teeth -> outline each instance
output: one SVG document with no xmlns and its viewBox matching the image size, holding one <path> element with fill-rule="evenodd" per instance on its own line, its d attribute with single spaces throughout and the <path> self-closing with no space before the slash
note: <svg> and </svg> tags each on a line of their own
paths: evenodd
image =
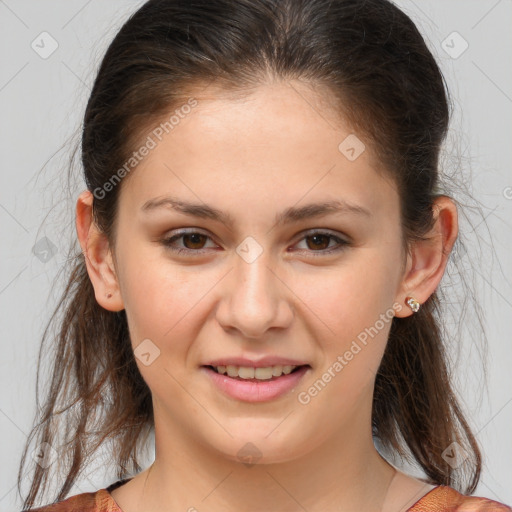
<svg viewBox="0 0 512 512">
<path fill-rule="evenodd" d="M 219 374 L 226 374 L 230 377 L 239 377 L 243 379 L 249 379 L 268 380 L 273 377 L 277 377 L 291 373 L 297 366 L 285 365 L 279 365 L 268 367 L 257 368 L 251 367 L 241 367 L 230 365 L 225 366 L 217 366 L 215 368 Z"/>
</svg>

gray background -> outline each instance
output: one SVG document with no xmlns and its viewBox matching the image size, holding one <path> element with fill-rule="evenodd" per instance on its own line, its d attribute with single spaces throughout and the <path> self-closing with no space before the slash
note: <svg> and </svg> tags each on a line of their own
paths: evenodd
<svg viewBox="0 0 512 512">
<path fill-rule="evenodd" d="M 19 459 L 35 413 L 35 370 L 40 337 L 63 283 L 55 279 L 67 256 L 68 246 L 74 235 L 74 199 L 84 186 L 78 179 L 69 198 L 66 192 L 68 156 L 79 132 L 81 117 L 101 55 L 121 24 L 142 1 L 60 0 L 0 0 L 0 46 L 1 170 L 0 205 L 1 245 L 0 302 L 2 353 L 0 360 L 0 512 L 22 509 L 15 486 Z M 482 480 L 475 494 L 512 504 L 512 332 L 510 320 L 512 312 L 511 287 L 512 139 L 511 0 L 416 0 L 402 0 L 398 3 L 414 20 L 427 39 L 448 81 L 455 107 L 451 131 L 444 151 L 443 166 L 461 171 L 481 206 L 482 218 L 472 217 L 474 224 L 466 229 L 469 245 L 463 259 L 475 265 L 472 274 L 485 317 L 490 349 L 486 357 L 472 337 L 471 318 L 465 324 L 467 331 L 458 357 L 454 354 L 454 380 L 485 456 Z M 110 485 L 115 476 L 91 466 L 70 495 Z M 485 359 L 488 367 L 487 383 L 481 368 Z M 457 297 L 456 288 L 446 296 Z M 59 46 L 48 56 L 53 44 Z"/>
</svg>

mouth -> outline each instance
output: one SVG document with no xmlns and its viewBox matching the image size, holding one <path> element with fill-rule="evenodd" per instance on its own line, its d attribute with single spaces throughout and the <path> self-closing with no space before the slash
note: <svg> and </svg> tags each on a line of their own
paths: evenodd
<svg viewBox="0 0 512 512">
<path fill-rule="evenodd" d="M 220 375 L 224 375 L 236 380 L 252 381 L 256 382 L 261 381 L 273 381 L 277 380 L 283 376 L 291 374 L 306 368 L 311 368 L 311 365 L 279 365 L 264 367 L 247 367 L 231 365 L 221 365 L 219 366 L 207 365 L 202 366 Z"/>
<path fill-rule="evenodd" d="M 203 365 L 199 369 L 206 374 L 213 386 L 226 396 L 239 401 L 250 402 L 263 402 L 276 399 L 294 391 L 312 367 L 308 364 L 293 366 L 289 365 L 266 367 L 248 367 Z"/>
</svg>

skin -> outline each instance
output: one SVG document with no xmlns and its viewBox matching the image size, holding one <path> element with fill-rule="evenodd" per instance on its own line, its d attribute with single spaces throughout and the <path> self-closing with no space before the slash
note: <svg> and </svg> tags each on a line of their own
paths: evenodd
<svg viewBox="0 0 512 512">
<path fill-rule="evenodd" d="M 374 326 L 380 315 L 393 310 L 399 318 L 413 314 L 404 301 L 410 295 L 423 304 L 439 284 L 457 233 L 456 205 L 444 195 L 435 201 L 435 224 L 428 241 L 417 242 L 406 256 L 402 248 L 398 193 L 393 182 L 376 168 L 370 145 L 355 161 L 349 161 L 337 148 L 352 131 L 344 122 L 329 117 L 325 102 L 316 92 L 299 83 L 282 82 L 259 86 L 243 99 L 207 89 L 197 98 L 199 103 L 141 162 L 121 186 L 116 244 L 112 248 L 91 219 L 92 194 L 86 190 L 77 199 L 76 228 L 98 304 L 110 311 L 126 310 L 133 348 L 148 338 L 160 349 L 160 355 L 147 367 L 136 357 L 139 370 L 152 392 L 155 423 L 156 463 L 111 493 L 124 512 L 193 510 L 286 511 L 404 511 L 432 487 L 395 469 L 376 451 L 371 434 L 371 406 L 375 376 L 389 335 L 389 321 L 308 404 L 299 403 L 297 394 L 310 388 L 366 328 Z M 226 356 L 259 357 L 265 354 L 294 357 L 312 365 L 297 389 L 273 401 L 249 403 L 225 397 L 198 368 L 209 359 Z M 342 212 L 278 227 L 274 217 L 288 207 L 341 198 L 369 210 L 369 215 Z M 144 214 L 141 208 L 146 201 L 169 195 L 191 202 L 206 203 L 233 216 L 234 225 L 193 217 L 163 207 Z M 257 241 L 263 253 L 249 264 L 235 250 L 248 235 Z M 173 245 L 190 251 L 178 256 L 161 242 L 186 227 L 210 238 L 178 238 Z M 338 252 L 324 253 L 339 244 L 328 236 L 315 242 L 306 230 L 325 230 L 350 242 Z M 262 457 L 252 466 L 243 464 L 237 453 L 249 442 L 256 446 Z"/>
</svg>

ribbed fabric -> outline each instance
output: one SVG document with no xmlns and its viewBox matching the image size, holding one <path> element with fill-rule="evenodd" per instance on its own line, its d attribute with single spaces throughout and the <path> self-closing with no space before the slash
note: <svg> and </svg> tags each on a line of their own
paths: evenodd
<svg viewBox="0 0 512 512">
<path fill-rule="evenodd" d="M 407 512 L 512 512 L 512 508 L 496 501 L 481 497 L 467 496 L 461 494 L 451 487 L 441 485 L 433 488 L 415 503 Z M 119 481 L 106 488 L 93 492 L 76 495 L 58 503 L 35 509 L 27 512 L 123 512 L 115 502 L 108 489 L 112 490 L 120 485 Z"/>
<path fill-rule="evenodd" d="M 432 489 L 410 508 L 406 512 L 512 512 L 512 508 L 502 503 L 481 497 L 470 496 L 466 496 L 460 493 L 451 487 L 441 485 Z"/>
</svg>

